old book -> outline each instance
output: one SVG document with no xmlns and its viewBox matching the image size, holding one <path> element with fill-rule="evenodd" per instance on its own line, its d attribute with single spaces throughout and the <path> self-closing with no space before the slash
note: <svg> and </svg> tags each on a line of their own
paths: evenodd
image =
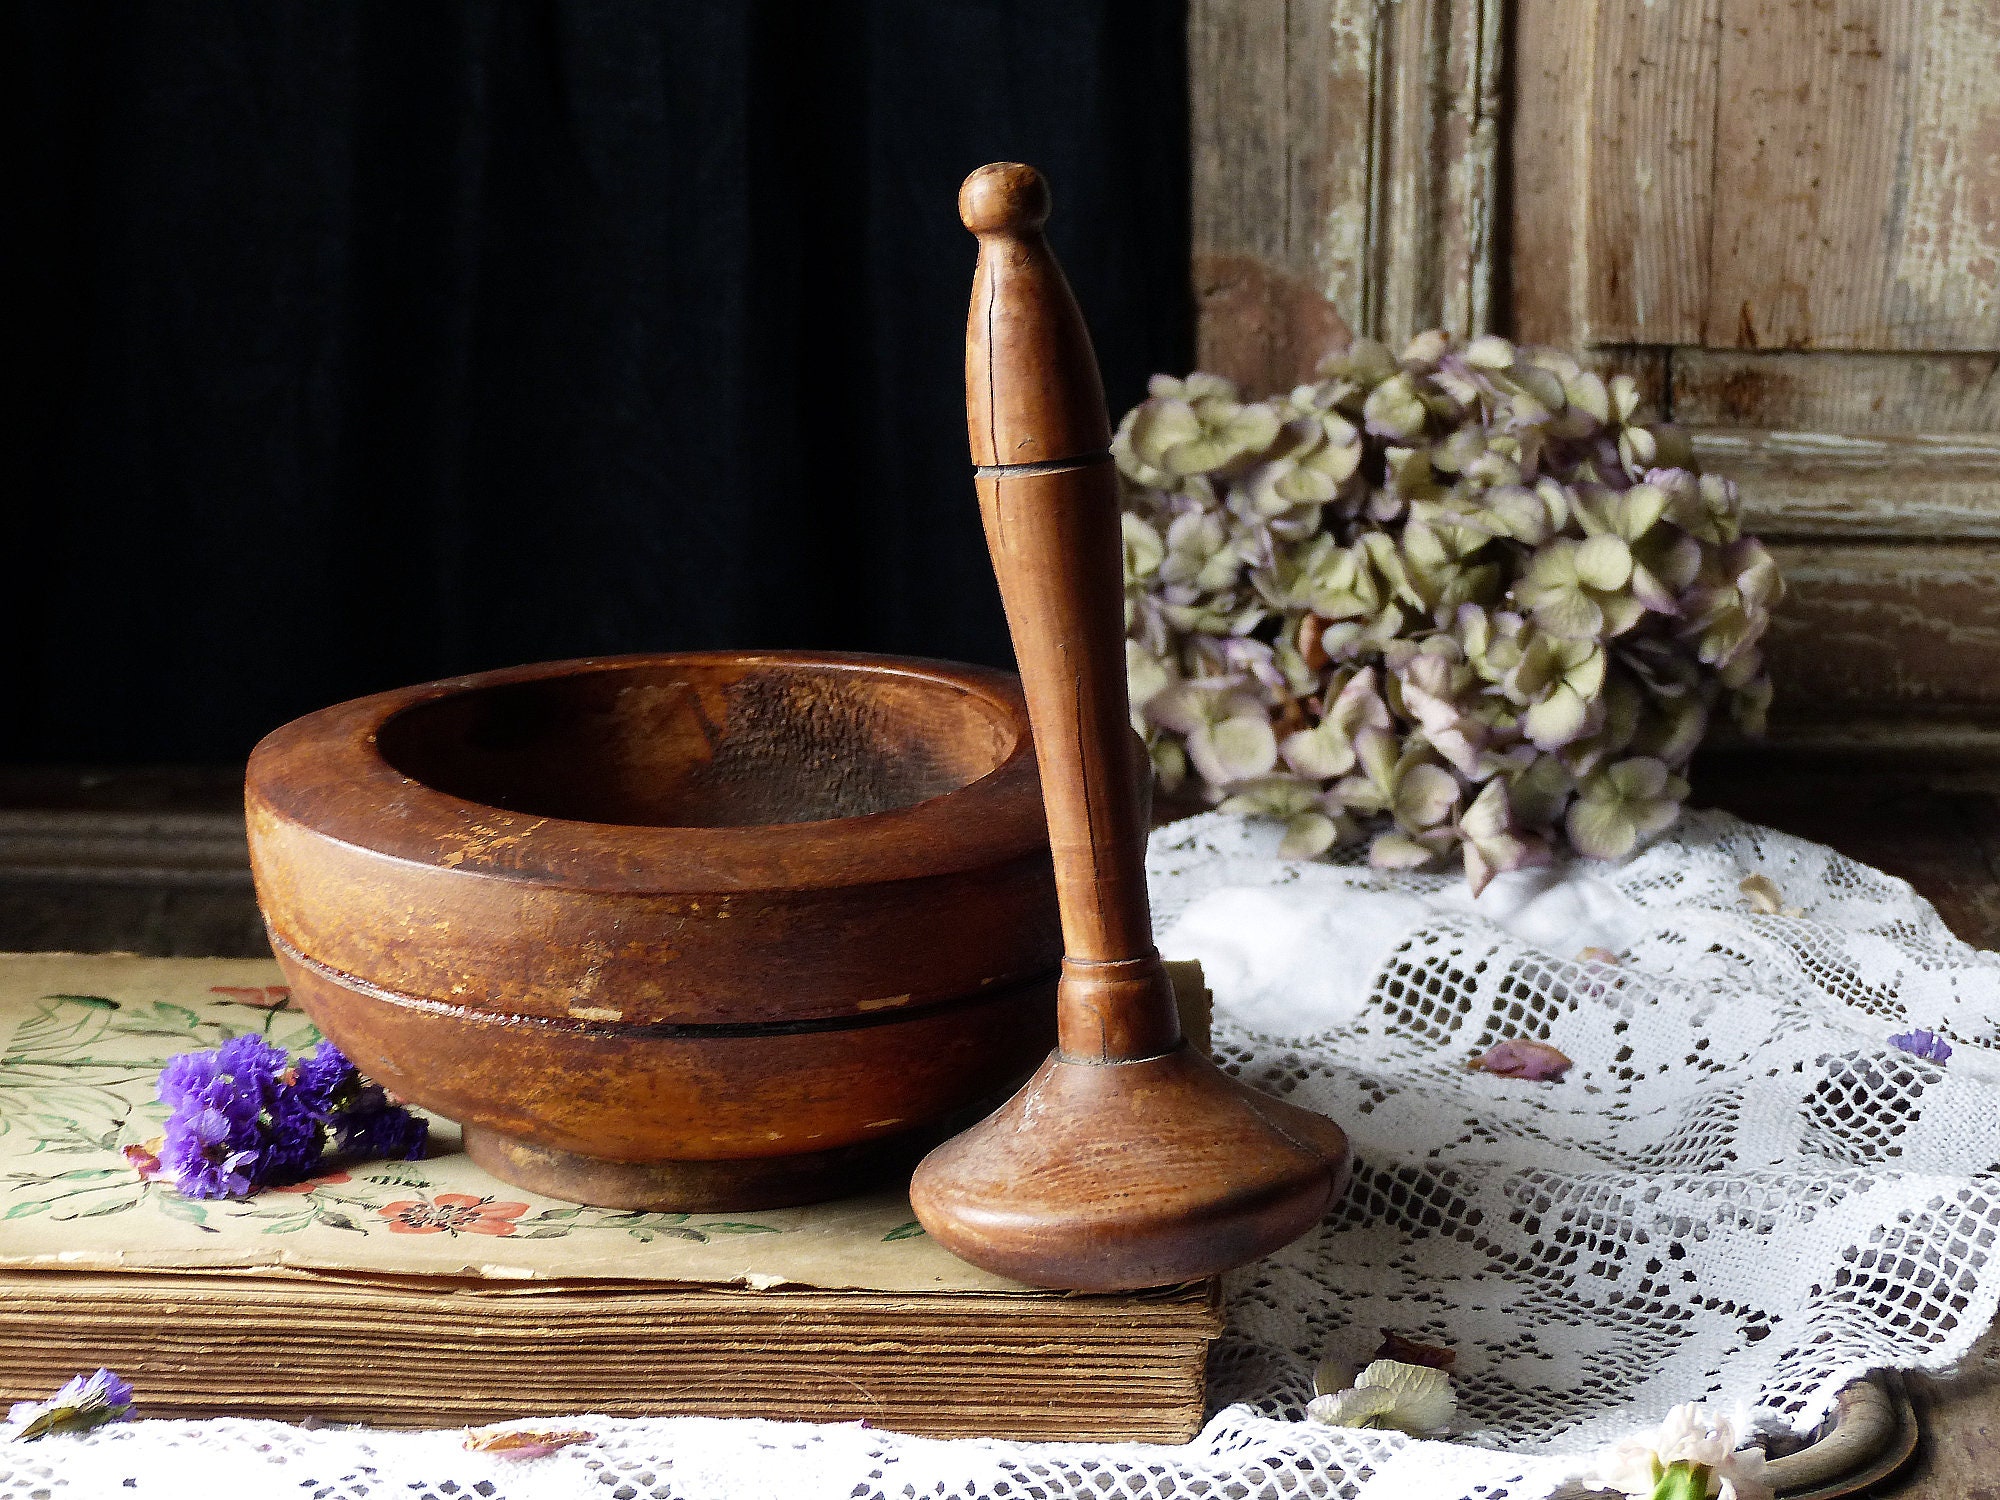
<svg viewBox="0 0 2000 1500">
<path fill-rule="evenodd" d="M 288 1007 L 275 965 L 259 961 L 0 955 L 0 1401 L 44 1395 L 72 1373 L 105 1364 L 134 1381 L 144 1415 L 233 1414 L 437 1427 L 567 1413 L 748 1415 L 807 1420 L 858 1420 L 920 1434 L 1183 1441 L 1200 1425 L 1206 1349 L 1221 1327 L 1212 1283 L 1131 1295 L 1077 1296 L 1034 1291 L 966 1266 L 927 1240 L 899 1193 L 793 1210 L 691 1215 L 601 1210 L 537 1197 L 491 1179 L 457 1150 L 454 1127 L 434 1119 L 432 1155 L 419 1162 L 342 1163 L 312 1181 L 237 1202 L 194 1202 L 137 1175 L 120 1150 L 159 1132 L 153 1080 L 167 1057 L 254 1030 L 295 1051 L 318 1039 L 307 1017 Z"/>
</svg>

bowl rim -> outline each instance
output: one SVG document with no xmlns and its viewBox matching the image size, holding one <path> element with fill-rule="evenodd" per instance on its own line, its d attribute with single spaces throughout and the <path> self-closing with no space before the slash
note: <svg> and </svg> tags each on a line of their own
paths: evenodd
<svg viewBox="0 0 2000 1500">
<path fill-rule="evenodd" d="M 297 718 L 266 735 L 250 754 L 244 790 L 254 853 L 263 819 L 278 819 L 316 836 L 445 873 L 601 891 L 709 892 L 838 888 L 976 870 L 1045 851 L 1047 836 L 1028 716 L 1018 677 L 998 670 L 950 661 L 864 653 L 763 650 L 720 650 L 595 656 L 523 665 L 411 685 L 339 703 Z M 982 700 L 1017 730 L 1014 746 L 993 770 L 965 785 L 905 806 L 853 817 L 781 824 L 698 827 L 598 823 L 503 809 L 451 795 L 405 775 L 382 756 L 376 737 L 387 720 L 425 703 L 483 689 L 580 673 L 682 665 L 750 666 L 761 662 L 914 678 Z"/>
</svg>

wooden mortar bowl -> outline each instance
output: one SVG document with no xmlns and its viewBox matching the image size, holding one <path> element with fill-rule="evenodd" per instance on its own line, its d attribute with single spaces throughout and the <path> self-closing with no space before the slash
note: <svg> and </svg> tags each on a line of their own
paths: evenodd
<svg viewBox="0 0 2000 1500">
<path fill-rule="evenodd" d="M 953 664 L 870 656 L 725 652 L 592 659 L 515 668 L 387 692 L 319 711 L 273 732 L 250 757 L 246 803 L 256 895 L 296 999 L 362 1070 L 396 1093 L 463 1124 L 467 1151 L 496 1175 L 540 1193 L 606 1206 L 691 1209 L 768 1207 L 840 1195 L 913 1158 L 957 1115 L 1017 1083 L 1050 1048 L 1060 937 L 1035 760 L 1019 683 L 1004 674 Z"/>
</svg>

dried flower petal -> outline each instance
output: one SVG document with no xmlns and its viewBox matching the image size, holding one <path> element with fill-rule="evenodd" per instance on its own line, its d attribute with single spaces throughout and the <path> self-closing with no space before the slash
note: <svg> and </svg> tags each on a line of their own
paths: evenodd
<svg viewBox="0 0 2000 1500">
<path fill-rule="evenodd" d="M 143 1143 L 130 1143 L 120 1147 L 120 1153 L 144 1181 L 151 1181 L 168 1174 L 161 1160 L 161 1153 L 164 1147 L 164 1136 L 156 1136 Z"/>
<path fill-rule="evenodd" d="M 1890 1036 L 1887 1040 L 1890 1045 L 1904 1052 L 1921 1059 L 1942 1064 L 1951 1057 L 1953 1050 L 1949 1043 L 1936 1033 L 1927 1029 L 1919 1029 Z"/>
<path fill-rule="evenodd" d="M 1739 889 L 1752 910 L 1763 915 L 1777 915 L 1794 918 L 1804 917 L 1803 908 L 1784 905 L 1780 890 L 1770 878 L 1762 874 L 1752 874 L 1739 881 Z"/>
<path fill-rule="evenodd" d="M 1560 1082 L 1573 1065 L 1572 1060 L 1552 1044 L 1521 1038 L 1500 1040 L 1469 1065 L 1472 1069 L 1510 1078 L 1541 1082 Z"/>
<path fill-rule="evenodd" d="M 1390 1360 L 1405 1364 L 1423 1366 L 1449 1372 L 1453 1369 L 1457 1358 L 1456 1351 L 1447 1347 L 1419 1342 L 1390 1329 L 1381 1329 L 1382 1341 L 1372 1358 L 1376 1360 Z"/>
<path fill-rule="evenodd" d="M 466 1450 L 489 1453 L 502 1458 L 524 1461 L 542 1457 L 563 1448 L 593 1441 L 597 1435 L 587 1430 L 516 1428 L 504 1429 L 485 1428 L 467 1430 L 462 1444 Z"/>
<path fill-rule="evenodd" d="M 102 1367 L 89 1376 L 75 1375 L 52 1396 L 41 1402 L 17 1402 L 10 1408 L 5 1428 L 0 1430 L 0 1437 L 10 1441 L 32 1441 L 54 1433 L 80 1433 L 110 1422 L 129 1420 L 135 1399 L 130 1383 Z"/>
<path fill-rule="evenodd" d="M 1456 1398 L 1449 1375 L 1439 1368 L 1378 1358 L 1361 1371 L 1350 1389 L 1316 1397 L 1306 1408 L 1309 1419 L 1328 1425 L 1359 1428 L 1384 1427 L 1422 1436 L 1448 1427 L 1456 1412 Z"/>
</svg>

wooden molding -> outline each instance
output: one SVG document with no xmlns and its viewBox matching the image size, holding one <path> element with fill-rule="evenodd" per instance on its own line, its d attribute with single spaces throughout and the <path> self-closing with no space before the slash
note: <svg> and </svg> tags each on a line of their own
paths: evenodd
<svg viewBox="0 0 2000 1500">
<path fill-rule="evenodd" d="M 1487 329 L 1491 315 L 1502 52 L 1500 0 L 1405 0 L 1398 5 L 1366 7 L 1372 27 L 1370 74 L 1368 255 L 1360 327 L 1371 336 L 1398 345 L 1418 331 L 1439 326 L 1462 338 Z"/>
<path fill-rule="evenodd" d="M 2000 436 L 1952 435 L 1861 437 L 1812 432 L 1695 429 L 1692 439 L 1703 467 L 1736 479 L 1743 492 L 1748 528 L 1770 539 L 1858 540 L 1932 543 L 1942 539 L 2000 541 Z"/>
<path fill-rule="evenodd" d="M 251 881 L 244 819 L 240 813 L 155 813 L 62 809 L 0 809 L 0 882 L 22 880 L 208 887 L 249 890 Z"/>
<path fill-rule="evenodd" d="M 1197 363 L 1262 394 L 1308 378 L 1319 359 L 1355 331 L 1396 344 L 1425 328 L 1442 326 L 1461 336 L 1486 330 L 1492 315 L 1502 64 L 1503 0 L 1254 0 L 1192 0 L 1190 22 Z"/>
</svg>

